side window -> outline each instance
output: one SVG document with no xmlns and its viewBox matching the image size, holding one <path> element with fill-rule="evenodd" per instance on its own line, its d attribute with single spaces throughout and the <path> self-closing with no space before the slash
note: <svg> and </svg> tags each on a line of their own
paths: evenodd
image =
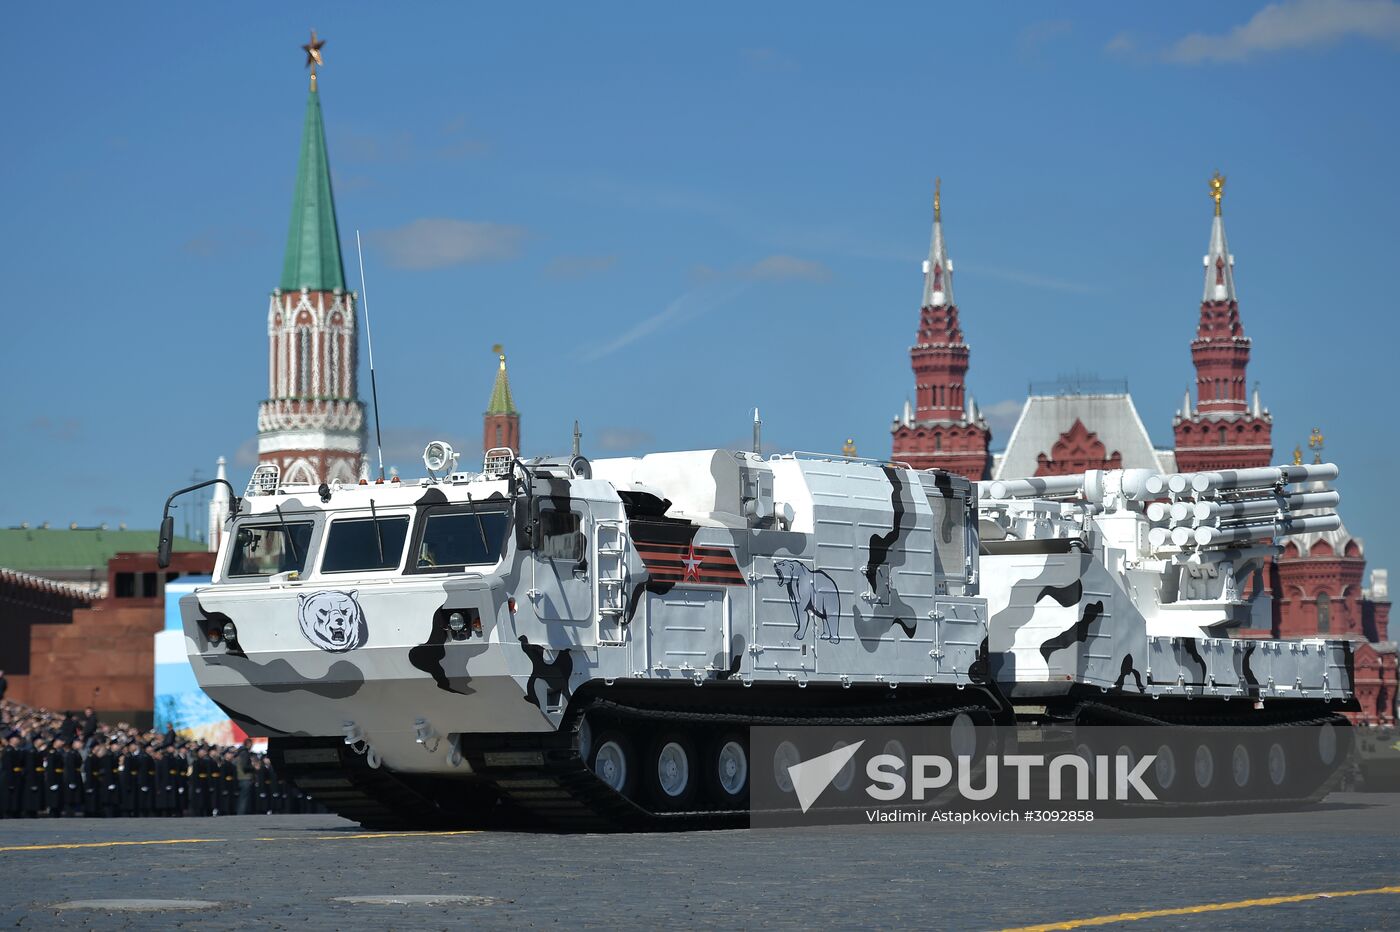
<svg viewBox="0 0 1400 932">
<path fill-rule="evenodd" d="M 236 529 L 226 574 L 231 577 L 270 575 L 289 571 L 304 572 L 313 528 L 312 522 L 287 522 L 285 526 L 280 523 L 268 525 L 242 525 Z"/>
<path fill-rule="evenodd" d="M 549 559 L 575 561 L 583 560 L 586 550 L 586 540 L 582 526 L 582 516 L 576 512 L 555 510 L 551 508 L 542 508 L 539 515 L 540 539 L 539 556 Z"/>
<path fill-rule="evenodd" d="M 493 565 L 502 554 L 509 523 L 507 512 L 478 506 L 474 512 L 470 507 L 450 506 L 429 510 L 418 542 L 416 561 L 409 571 L 426 572 L 440 572 L 463 568 L 469 565 Z"/>
<path fill-rule="evenodd" d="M 391 569 L 397 568 L 403 552 L 409 521 L 408 516 L 342 519 L 331 522 L 320 570 L 325 573 Z"/>
</svg>

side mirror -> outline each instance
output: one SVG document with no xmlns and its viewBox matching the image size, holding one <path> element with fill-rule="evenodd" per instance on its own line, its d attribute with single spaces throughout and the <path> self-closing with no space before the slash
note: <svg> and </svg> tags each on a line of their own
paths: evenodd
<svg viewBox="0 0 1400 932">
<path fill-rule="evenodd" d="M 536 549 L 536 522 L 535 517 L 536 509 L 531 497 L 527 494 L 516 499 L 514 505 L 515 517 L 516 545 L 518 550 L 529 551 Z"/>
<path fill-rule="evenodd" d="M 173 535 L 174 521 L 173 516 L 167 514 L 163 517 L 160 527 L 157 557 L 158 567 L 163 569 L 169 566 L 170 562 L 173 543 Z"/>
</svg>

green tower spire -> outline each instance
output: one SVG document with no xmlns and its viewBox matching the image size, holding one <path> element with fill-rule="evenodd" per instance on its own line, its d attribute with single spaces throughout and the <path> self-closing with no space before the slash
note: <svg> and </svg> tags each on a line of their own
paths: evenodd
<svg viewBox="0 0 1400 932">
<path fill-rule="evenodd" d="M 305 116 L 297 179 L 280 288 L 284 291 L 298 291 L 304 288 L 314 291 L 344 290 L 345 282 L 320 103 L 313 76 Z"/>
<path fill-rule="evenodd" d="M 499 358 L 499 366 L 486 415 L 517 415 L 518 412 L 513 403 L 506 367 L 506 358 L 499 345 L 494 348 Z"/>
</svg>

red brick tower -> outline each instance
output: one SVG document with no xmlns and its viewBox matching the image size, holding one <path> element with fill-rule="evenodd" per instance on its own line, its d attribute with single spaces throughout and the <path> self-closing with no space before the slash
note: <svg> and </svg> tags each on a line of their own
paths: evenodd
<svg viewBox="0 0 1400 932">
<path fill-rule="evenodd" d="M 260 405 L 258 417 L 258 451 L 260 464 L 277 464 L 285 484 L 354 483 L 361 468 L 364 445 L 364 408 L 357 395 L 357 348 L 356 295 L 346 289 L 316 73 L 322 44 L 314 34 L 305 49 L 312 70 L 287 247 L 279 287 L 272 293 L 268 315 L 269 363 L 268 398 Z"/>
<path fill-rule="evenodd" d="M 1173 419 L 1177 468 L 1183 472 L 1269 465 L 1272 459 L 1271 416 L 1262 408 L 1256 387 L 1252 402 L 1247 401 L 1246 367 L 1249 359 L 1251 342 L 1243 331 L 1233 277 L 1234 258 L 1229 252 L 1220 210 L 1225 178 L 1217 173 L 1209 182 L 1215 210 L 1208 254 L 1204 257 L 1205 283 L 1197 333 L 1192 345 L 1193 362 L 1197 372 L 1197 408 L 1191 409 L 1189 391 L 1184 406 Z"/>
<path fill-rule="evenodd" d="M 965 386 L 970 350 L 963 337 L 953 293 L 953 266 L 946 253 L 941 226 L 941 186 L 936 182 L 934 201 L 934 221 L 930 253 L 923 267 L 925 280 L 917 341 L 909 350 L 916 383 L 916 403 L 912 406 L 906 401 L 904 411 L 892 424 L 893 458 L 919 469 L 936 467 L 977 481 L 986 477 L 990 459 L 989 454 L 990 430 Z"/>
<path fill-rule="evenodd" d="M 1282 638 L 1330 637 L 1353 641 L 1353 683 L 1360 709 L 1347 715 L 1357 723 L 1394 725 L 1397 684 L 1397 656 L 1395 643 L 1389 641 L 1388 620 L 1390 606 L 1386 570 L 1373 570 L 1369 589 L 1363 586 L 1366 564 L 1364 542 L 1341 527 L 1331 531 L 1296 534 L 1284 539 L 1282 553 L 1274 563 L 1275 636 Z M 1307 445 L 1315 452 L 1314 463 L 1322 462 L 1323 436 L 1315 427 Z M 1310 490 L 1325 490 L 1325 482 L 1310 483 Z M 1302 462 L 1301 449 L 1295 452 L 1295 462 Z"/>
</svg>

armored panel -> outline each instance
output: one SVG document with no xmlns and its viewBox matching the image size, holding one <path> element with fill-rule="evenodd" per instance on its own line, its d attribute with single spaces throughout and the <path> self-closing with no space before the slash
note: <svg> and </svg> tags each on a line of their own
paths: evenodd
<svg viewBox="0 0 1400 932">
<path fill-rule="evenodd" d="M 755 555 L 753 566 L 752 600 L 754 669 L 757 676 L 767 673 L 811 674 L 817 671 L 818 642 L 828 623 L 838 625 L 841 599 L 849 599 L 849 591 L 843 595 L 832 577 L 812 568 L 811 561 Z M 817 614 L 818 610 L 826 614 L 826 620 Z"/>
<path fill-rule="evenodd" d="M 676 673 L 684 675 L 716 669 L 716 658 L 725 656 L 729 625 L 729 606 L 726 592 L 720 588 L 678 586 L 663 594 L 650 593 L 647 597 L 647 621 L 651 654 L 651 670 L 657 674 Z"/>
</svg>

